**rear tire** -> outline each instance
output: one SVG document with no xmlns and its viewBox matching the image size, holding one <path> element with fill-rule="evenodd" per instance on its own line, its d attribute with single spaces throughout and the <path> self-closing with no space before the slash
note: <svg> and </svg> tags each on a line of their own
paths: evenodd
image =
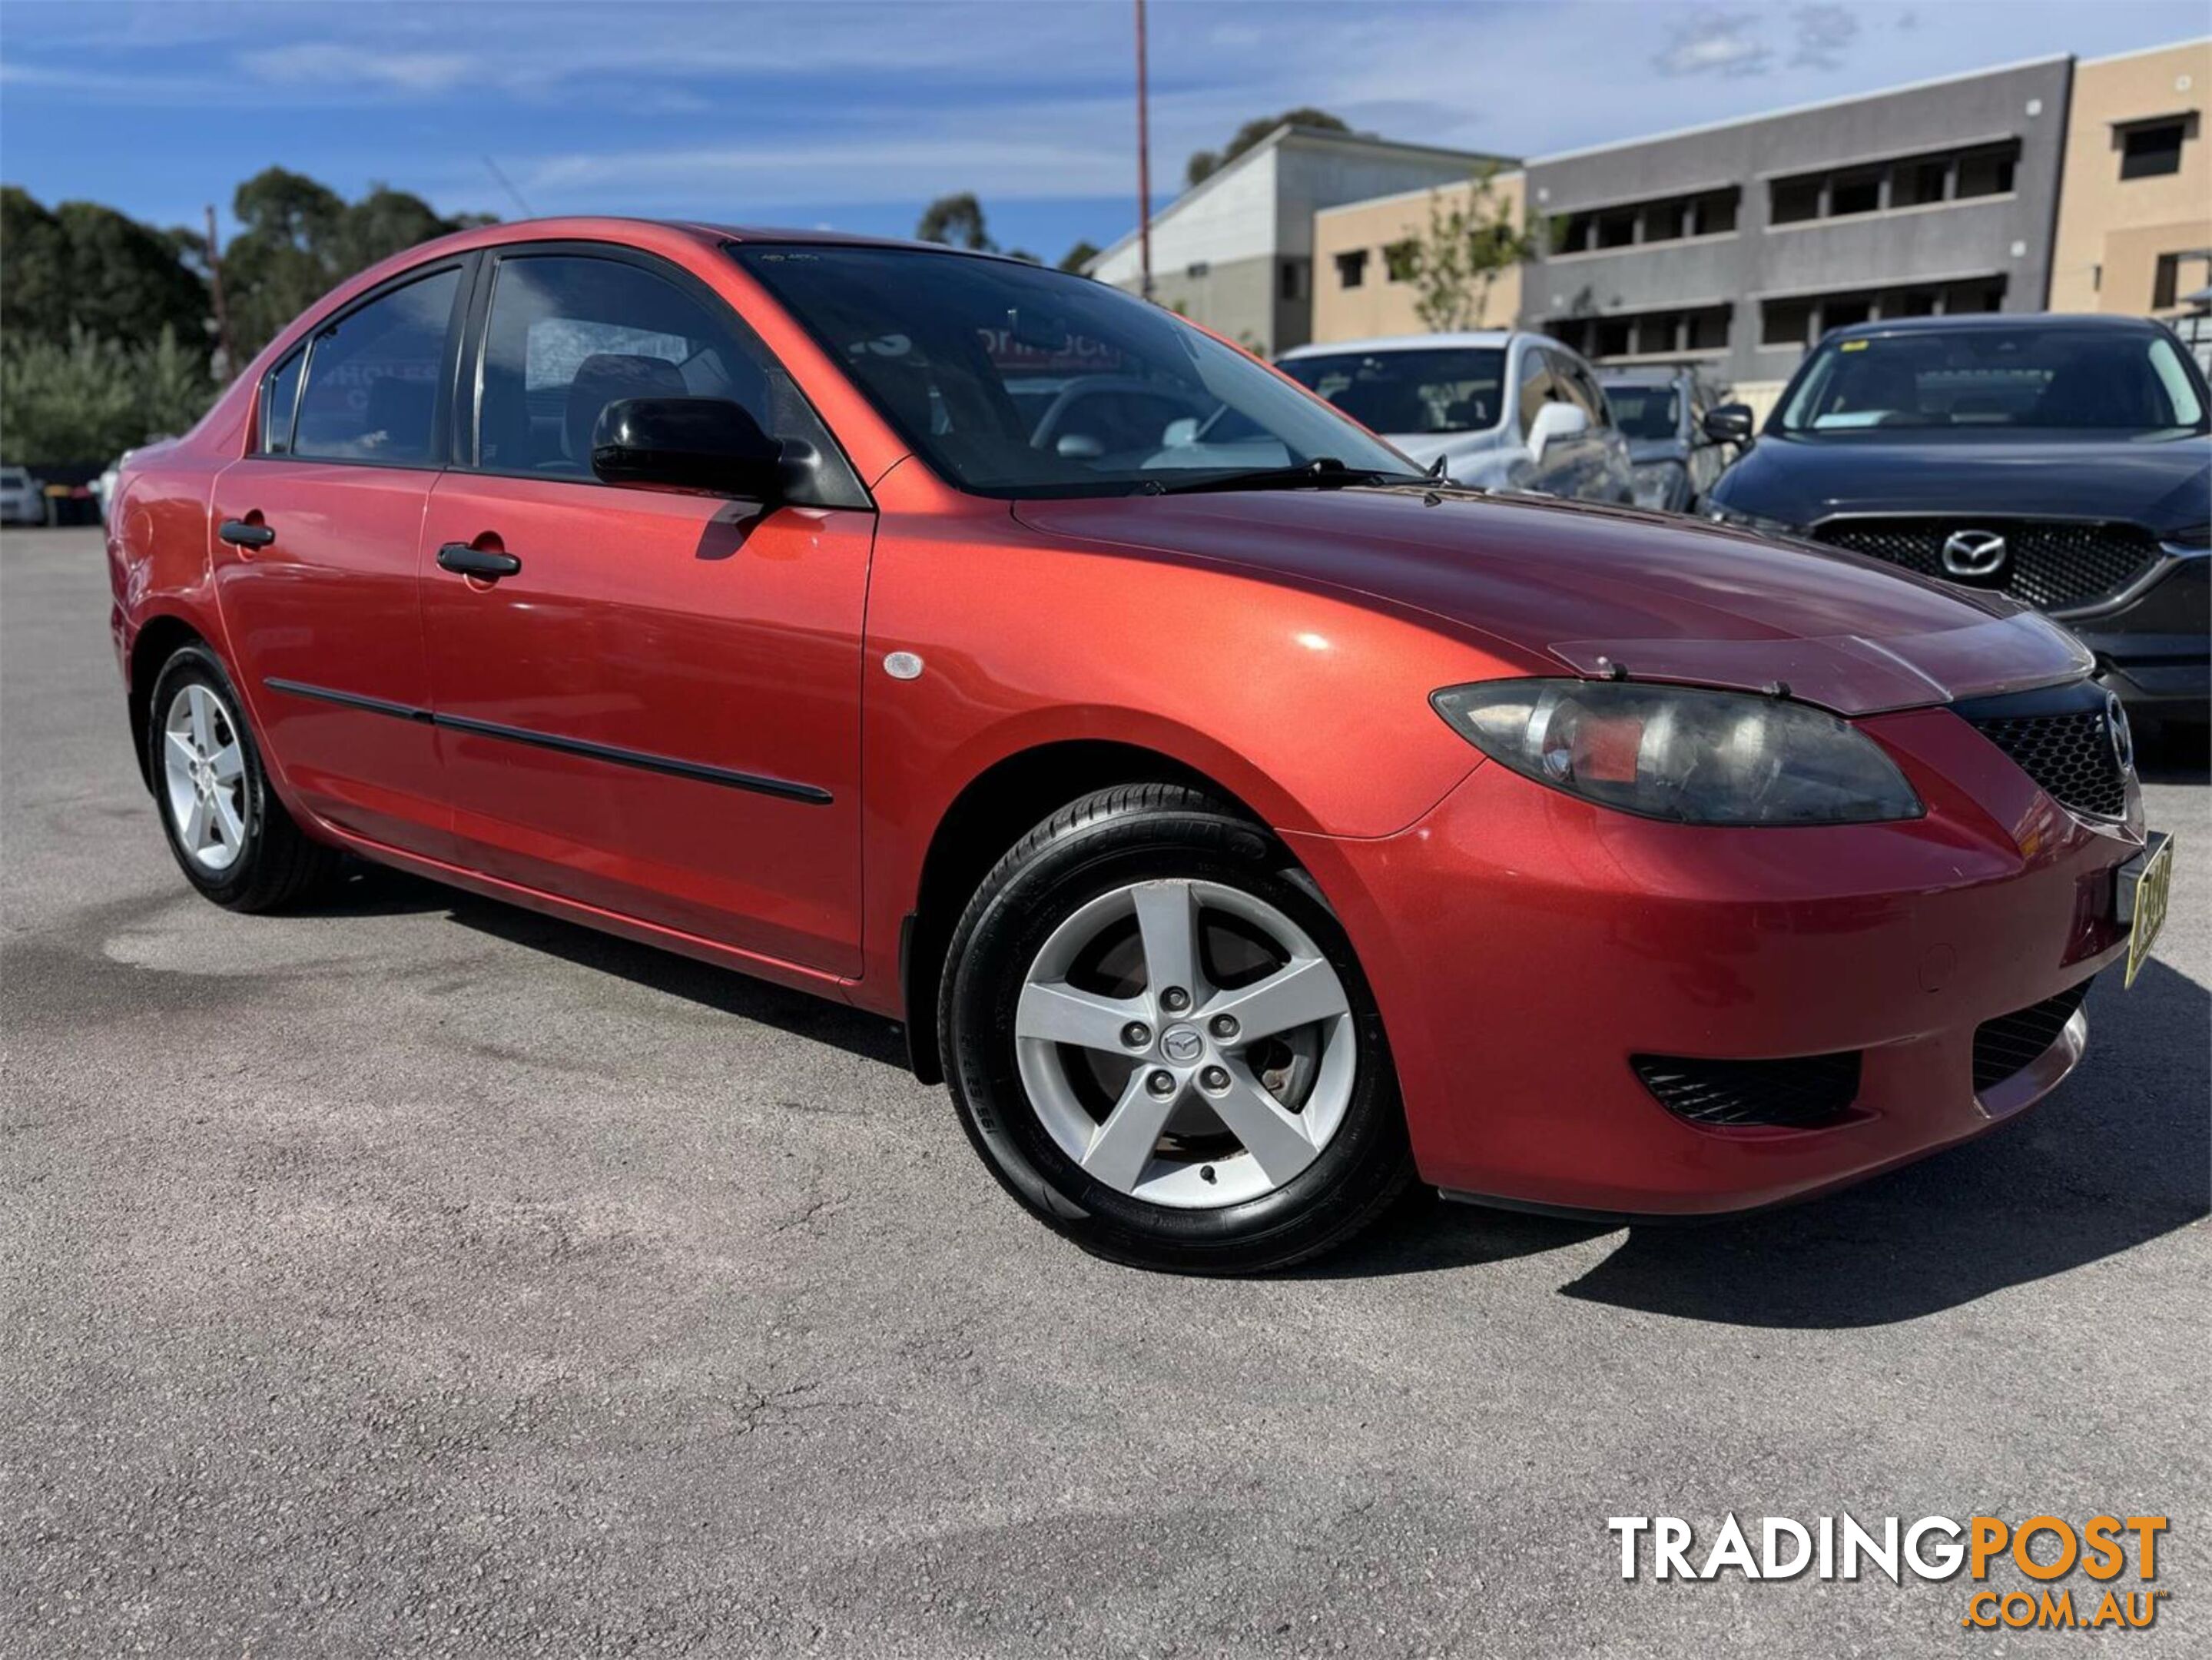
<svg viewBox="0 0 2212 1660">
<path fill-rule="evenodd" d="M 1341 1245 L 1385 1212 L 1413 1180 L 1403 1115 L 1382 1020 L 1346 936 L 1316 887 L 1276 838 L 1206 795 L 1181 786 L 1145 784 L 1101 791 L 1068 806 L 1030 832 L 988 875 L 954 931 L 943 976 L 939 1027 L 951 1090 L 968 1135 L 1000 1183 L 1042 1219 L 1091 1252 L 1137 1267 L 1188 1273 L 1243 1274 L 1279 1269 Z"/>
<path fill-rule="evenodd" d="M 181 647 L 165 661 L 154 684 L 146 732 L 149 772 L 169 846 L 185 877 L 202 895 L 228 909 L 261 913 L 293 905 L 333 883 L 343 862 L 341 852 L 307 838 L 270 787 L 240 700 L 216 656 L 198 643 Z"/>
</svg>

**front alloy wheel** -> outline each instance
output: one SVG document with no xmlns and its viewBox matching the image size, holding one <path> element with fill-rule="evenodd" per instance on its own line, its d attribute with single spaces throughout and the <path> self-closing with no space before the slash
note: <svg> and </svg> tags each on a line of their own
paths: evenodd
<svg viewBox="0 0 2212 1660">
<path fill-rule="evenodd" d="M 1250 1272 L 1283 1267 L 1340 1244 L 1382 1212 L 1412 1178 L 1401 1114 L 1382 1025 L 1347 939 L 1316 887 L 1272 835 L 1194 790 L 1156 783 L 1103 791 L 1054 814 L 1002 859 L 972 900 L 951 943 L 940 1002 L 940 1042 L 956 1102 L 972 1140 L 1006 1189 L 1088 1250 L 1141 1266 L 1200 1272 Z"/>
</svg>

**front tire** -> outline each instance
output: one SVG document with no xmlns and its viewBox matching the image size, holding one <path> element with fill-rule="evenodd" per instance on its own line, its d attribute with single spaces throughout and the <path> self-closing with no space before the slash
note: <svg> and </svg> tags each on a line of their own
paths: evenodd
<svg viewBox="0 0 2212 1660">
<path fill-rule="evenodd" d="M 1317 889 L 1273 836 L 1196 790 L 1158 784 L 1120 787 L 1081 799 L 1036 828 L 997 864 L 969 903 L 952 938 L 942 983 L 939 1034 L 952 1095 L 969 1135 L 1001 1184 L 1045 1221 L 1091 1252 L 1135 1266 L 1182 1272 L 1239 1274 L 1281 1268 L 1342 1244 L 1389 1208 L 1413 1177 L 1403 1117 L 1382 1020 L 1346 936 Z"/>
<path fill-rule="evenodd" d="M 306 836 L 270 787 L 243 705 L 219 660 L 203 645 L 182 646 L 164 663 L 153 688 L 146 735 L 150 778 L 171 849 L 188 880 L 203 896 L 229 909 L 259 913 L 295 903 L 332 882 L 343 861 L 339 852 Z"/>
</svg>

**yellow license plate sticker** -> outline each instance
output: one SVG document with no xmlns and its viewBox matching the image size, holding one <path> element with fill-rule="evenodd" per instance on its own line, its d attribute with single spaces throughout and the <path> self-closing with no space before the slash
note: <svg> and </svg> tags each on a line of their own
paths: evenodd
<svg viewBox="0 0 2212 1660">
<path fill-rule="evenodd" d="M 2133 918 L 2124 986 L 2132 987 L 2144 963 L 2148 960 L 2152 946 L 2166 915 L 2172 875 L 2173 840 L 2168 836 L 2144 863 L 2142 868 L 2135 875 L 2131 909 Z"/>
</svg>

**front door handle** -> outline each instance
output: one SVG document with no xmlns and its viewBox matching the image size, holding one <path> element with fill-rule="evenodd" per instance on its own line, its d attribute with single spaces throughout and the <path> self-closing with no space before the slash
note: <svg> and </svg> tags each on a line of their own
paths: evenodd
<svg viewBox="0 0 2212 1660">
<path fill-rule="evenodd" d="M 449 543 L 441 547 L 436 558 L 441 568 L 460 574 L 493 581 L 518 573 L 522 566 L 519 558 L 505 552 L 482 550 L 464 543 Z"/>
<path fill-rule="evenodd" d="M 255 549 L 265 547 L 275 541 L 276 533 L 273 528 L 264 524 L 240 520 L 226 520 L 219 526 L 219 537 L 228 544 L 242 548 Z"/>
</svg>

